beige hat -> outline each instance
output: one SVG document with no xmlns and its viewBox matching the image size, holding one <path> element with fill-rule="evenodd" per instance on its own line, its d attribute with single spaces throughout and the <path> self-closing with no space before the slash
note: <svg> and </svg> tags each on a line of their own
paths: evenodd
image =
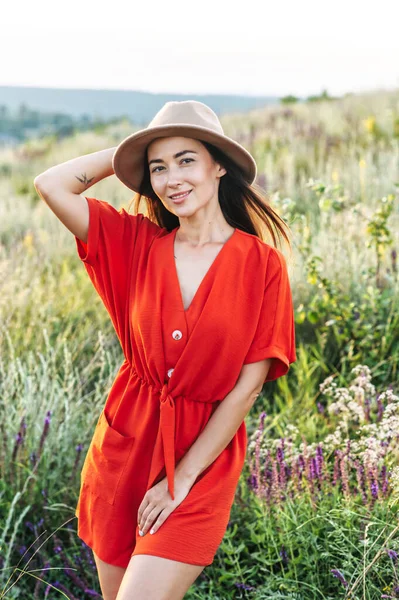
<svg viewBox="0 0 399 600">
<path fill-rule="evenodd" d="M 140 186 L 144 173 L 145 150 L 151 141 L 159 137 L 178 136 L 190 137 L 213 144 L 221 150 L 242 169 L 245 178 L 250 185 L 255 180 L 257 172 L 256 162 L 250 153 L 237 142 L 225 135 L 218 117 L 210 107 L 199 101 L 189 100 L 187 101 L 172 101 L 165 103 L 146 128 L 127 137 L 117 146 L 112 159 L 112 165 L 116 176 L 129 188 L 134 191 L 139 192 Z"/>
</svg>

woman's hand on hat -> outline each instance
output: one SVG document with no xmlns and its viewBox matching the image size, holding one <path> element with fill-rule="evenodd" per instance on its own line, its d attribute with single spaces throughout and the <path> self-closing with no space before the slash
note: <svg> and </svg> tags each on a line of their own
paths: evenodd
<svg viewBox="0 0 399 600">
<path fill-rule="evenodd" d="M 158 483 L 147 491 L 143 498 L 138 510 L 138 522 L 139 534 L 143 536 L 148 532 L 153 535 L 166 520 L 176 507 L 177 508 L 188 494 L 192 486 L 188 480 L 183 480 L 175 479 L 174 493 L 175 499 L 172 500 L 168 487 L 167 476 Z"/>
</svg>

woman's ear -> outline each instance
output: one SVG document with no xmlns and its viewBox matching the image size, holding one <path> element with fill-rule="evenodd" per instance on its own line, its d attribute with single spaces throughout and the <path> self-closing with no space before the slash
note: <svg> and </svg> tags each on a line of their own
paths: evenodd
<svg viewBox="0 0 399 600">
<path fill-rule="evenodd" d="M 218 176 L 221 177 L 227 173 L 226 169 L 220 165 L 218 163 Z"/>
</svg>

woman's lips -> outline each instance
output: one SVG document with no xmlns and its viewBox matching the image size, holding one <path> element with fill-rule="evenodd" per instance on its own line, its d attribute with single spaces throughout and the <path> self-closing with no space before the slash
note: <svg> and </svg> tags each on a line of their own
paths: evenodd
<svg viewBox="0 0 399 600">
<path fill-rule="evenodd" d="M 172 202 L 176 204 L 179 204 L 183 202 L 188 196 L 191 192 L 193 190 L 190 190 L 184 197 L 178 198 L 171 198 Z"/>
</svg>

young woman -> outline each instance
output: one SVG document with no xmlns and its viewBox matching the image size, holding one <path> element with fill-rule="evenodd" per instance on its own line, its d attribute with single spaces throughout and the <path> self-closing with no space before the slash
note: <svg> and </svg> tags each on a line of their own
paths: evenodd
<svg viewBox="0 0 399 600">
<path fill-rule="evenodd" d="M 167 102 L 146 128 L 127 137 L 118 147 L 79 157 L 45 171 L 35 179 L 36 190 L 66 227 L 74 234 L 78 253 L 111 318 L 125 357 L 100 414 L 82 471 L 80 496 L 76 510 L 79 536 L 93 549 L 104 600 L 179 600 L 206 566 L 211 564 L 226 530 L 235 493 L 244 462 L 247 444 L 245 417 L 265 383 L 284 375 L 296 358 L 292 298 L 285 258 L 275 246 L 276 233 L 288 242 L 288 227 L 255 190 L 256 162 L 242 146 L 224 134 L 216 113 L 199 101 Z M 116 209 L 103 200 L 80 195 L 92 185 L 113 173 L 136 194 L 135 214 Z M 268 230 L 274 245 L 265 242 L 261 233 L 262 226 Z M 148 217 L 137 211 L 142 197 L 146 203 Z"/>
</svg>

